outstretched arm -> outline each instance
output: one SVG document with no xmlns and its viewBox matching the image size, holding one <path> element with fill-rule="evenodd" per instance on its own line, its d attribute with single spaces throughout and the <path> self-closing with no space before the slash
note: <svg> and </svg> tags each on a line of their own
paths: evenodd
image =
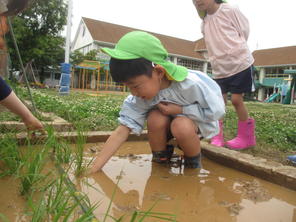
<svg viewBox="0 0 296 222">
<path fill-rule="evenodd" d="M 43 125 L 41 123 L 31 112 L 20 100 L 15 94 L 12 90 L 11 92 L 7 97 L 0 101 L 0 104 L 4 106 L 12 112 L 21 117 L 23 121 L 28 129 L 29 130 L 41 130 L 43 129 Z"/>
<path fill-rule="evenodd" d="M 91 168 L 90 173 L 94 173 L 100 170 L 112 156 L 127 139 L 129 135 L 130 131 L 130 129 L 123 125 L 121 125 L 117 127 L 117 128 L 110 136 L 107 140 L 103 147 L 102 151 L 100 153 L 96 158 Z"/>
</svg>

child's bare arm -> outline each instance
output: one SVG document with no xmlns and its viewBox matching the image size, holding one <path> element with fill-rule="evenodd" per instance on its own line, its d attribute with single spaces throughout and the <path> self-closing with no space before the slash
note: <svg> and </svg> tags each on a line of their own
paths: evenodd
<svg viewBox="0 0 296 222">
<path fill-rule="evenodd" d="M 107 139 L 106 143 L 103 146 L 103 148 L 99 155 L 98 155 L 94 161 L 94 162 L 90 171 L 92 173 L 99 171 L 112 156 L 127 139 L 130 132 L 130 129 L 123 125 L 119 125 L 116 130 L 112 132 L 111 136 Z"/>
</svg>

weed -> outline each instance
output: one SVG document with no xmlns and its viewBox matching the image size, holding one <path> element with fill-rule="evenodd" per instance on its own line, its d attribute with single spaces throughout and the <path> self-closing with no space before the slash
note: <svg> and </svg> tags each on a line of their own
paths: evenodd
<svg viewBox="0 0 296 222">
<path fill-rule="evenodd" d="M 22 158 L 18 148 L 18 145 L 15 139 L 10 135 L 5 135 L 3 139 L 0 140 L 0 148 L 1 146 L 0 152 L 0 156 L 5 166 L 5 169 L 3 169 L 3 173 L 0 173 L 0 177 L 2 177 L 8 175 L 12 175 L 16 173 L 20 166 L 22 161 Z"/>
</svg>

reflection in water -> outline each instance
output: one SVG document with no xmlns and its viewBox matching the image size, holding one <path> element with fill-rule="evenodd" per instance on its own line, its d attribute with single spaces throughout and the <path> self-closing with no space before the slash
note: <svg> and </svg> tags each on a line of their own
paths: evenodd
<svg viewBox="0 0 296 222">
<path fill-rule="evenodd" d="M 100 201 L 101 205 L 96 212 L 97 215 L 103 217 L 110 201 L 112 199 L 112 207 L 109 213 L 117 218 L 123 215 L 129 215 L 136 210 L 147 211 L 156 203 L 152 211 L 173 214 L 177 216 L 177 220 L 182 222 L 203 221 L 291 221 L 295 220 L 296 197 L 296 192 L 219 165 L 204 158 L 203 163 L 204 169 L 199 170 L 195 169 L 183 169 L 151 163 L 151 156 L 148 149 L 139 151 L 139 149 L 147 146 L 142 143 L 137 143 L 127 143 L 127 146 L 133 148 L 128 150 L 136 151 L 139 155 L 129 155 L 125 149 L 121 149 L 118 157 L 113 157 L 104 168 L 103 172 L 98 173 L 89 178 L 88 181 L 95 189 L 87 186 L 83 186 L 82 191 L 87 192 L 92 202 L 96 202 Z M 146 221 L 161 221 L 158 219 L 149 219 Z M 116 192 L 113 198 L 115 187 L 117 187 Z"/>
</svg>

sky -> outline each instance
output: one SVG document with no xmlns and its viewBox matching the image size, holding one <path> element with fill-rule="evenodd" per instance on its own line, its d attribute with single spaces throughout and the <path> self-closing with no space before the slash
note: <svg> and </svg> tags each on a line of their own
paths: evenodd
<svg viewBox="0 0 296 222">
<path fill-rule="evenodd" d="M 192 41 L 202 38 L 200 27 L 201 21 L 192 3 L 192 0 L 73 0 L 72 34 L 70 38 L 74 39 L 81 17 L 86 17 L 107 22 L 175 37 Z M 250 24 L 250 34 L 248 42 L 251 51 L 259 49 L 273 48 L 296 45 L 296 0 L 228 0 L 229 3 L 238 6 L 248 19 Z"/>
</svg>

